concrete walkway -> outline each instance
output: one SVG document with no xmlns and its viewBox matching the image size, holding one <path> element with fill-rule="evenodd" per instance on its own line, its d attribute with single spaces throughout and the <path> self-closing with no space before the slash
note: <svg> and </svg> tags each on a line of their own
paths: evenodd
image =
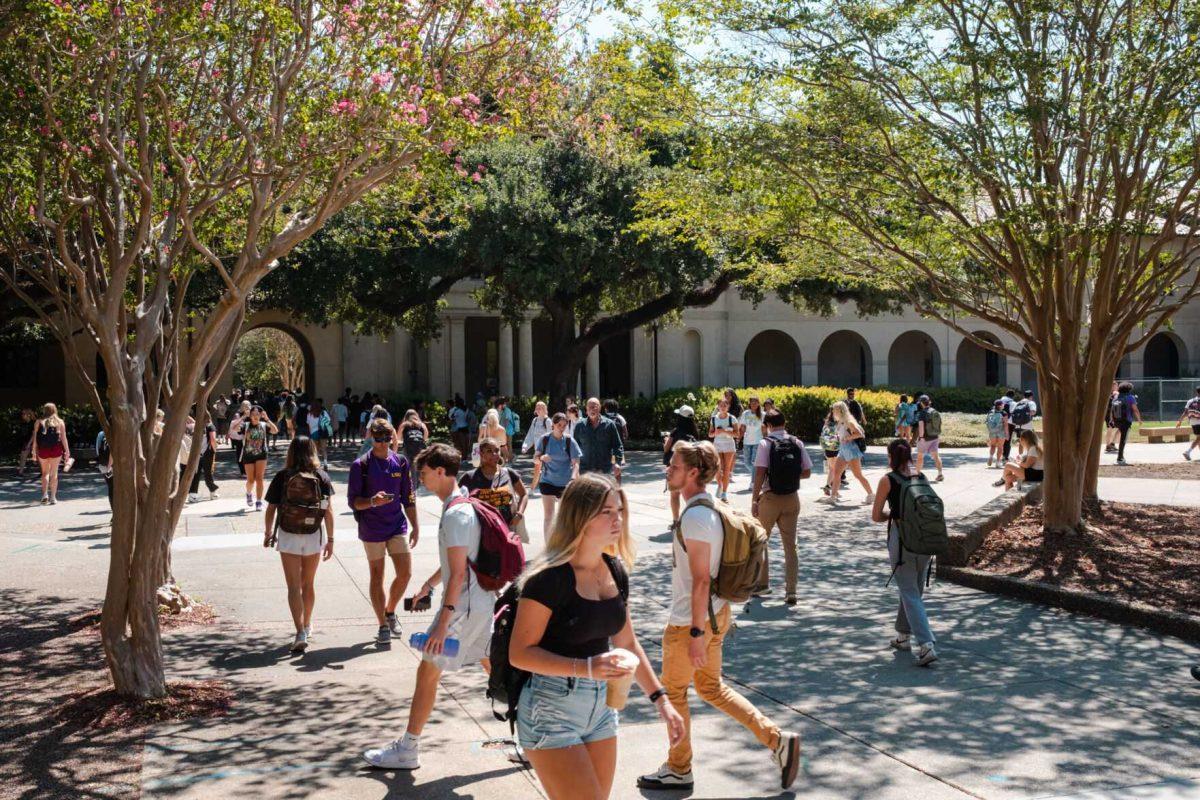
<svg viewBox="0 0 1200 800">
<path fill-rule="evenodd" d="M 886 646 L 896 605 L 895 587 L 884 587 L 888 571 L 882 526 L 870 524 L 862 505 L 818 506 L 819 478 L 803 486 L 799 606 L 781 603 L 782 558 L 776 537 L 771 560 L 777 595 L 744 606 L 726 649 L 725 676 L 772 718 L 804 735 L 804 764 L 794 795 L 817 798 L 1200 798 L 1200 687 L 1186 674 L 1200 650 L 1179 640 L 938 582 L 927 597 L 942 660 L 925 670 Z M 187 589 L 218 608 L 221 624 L 169 633 L 165 642 L 172 677 L 221 677 L 237 686 L 238 704 L 226 718 L 158 727 L 149 738 L 143 762 L 146 797 L 535 798 L 543 796 L 535 775 L 508 762 L 497 740 L 509 731 L 491 715 L 478 669 L 448 678 L 422 742 L 423 768 L 411 774 L 371 771 L 359 760 L 360 750 L 401 734 L 418 658 L 402 641 L 384 649 L 372 643 L 375 622 L 366 598 L 367 567 L 342 496 L 338 499 L 338 553 L 319 569 L 315 644 L 303 658 L 288 657 L 291 628 L 277 556 L 261 549 L 261 515 L 244 512 L 230 463 L 223 463 L 222 499 L 189 507 L 173 548 L 176 574 Z M 107 566 L 106 506 L 93 474 L 69 479 L 56 507 L 29 506 L 35 487 L 0 482 L 0 586 L 12 596 L 80 598 L 99 605 Z M 669 508 L 654 456 L 636 454 L 627 480 L 640 554 L 632 582 L 635 628 L 655 661 L 669 590 Z M 770 756 L 738 724 L 692 700 L 697 798 L 780 797 Z M 655 769 L 665 756 L 666 732 L 637 690 L 622 720 L 615 799 L 655 795 L 634 789 L 635 775 Z M 966 514 L 996 495 L 982 450 L 946 451 L 947 479 L 939 488 L 952 515 Z M 424 539 L 415 552 L 415 582 L 436 569 L 436 499 L 420 498 Z M 1175 445 L 1130 445 L 1129 460 L 1178 460 Z M 870 448 L 866 470 L 873 483 L 883 472 L 882 448 Z M 748 506 L 747 476 L 740 466 L 730 499 Z M 540 508 L 532 506 L 530 533 L 540 543 Z M 424 628 L 428 614 L 405 621 L 406 632 Z M 1101 494 L 1119 494 L 1120 484 L 1104 480 Z M 333 474 L 339 492 L 345 489 L 345 468 Z M 1199 486 L 1171 488 L 1173 497 Z"/>
</svg>

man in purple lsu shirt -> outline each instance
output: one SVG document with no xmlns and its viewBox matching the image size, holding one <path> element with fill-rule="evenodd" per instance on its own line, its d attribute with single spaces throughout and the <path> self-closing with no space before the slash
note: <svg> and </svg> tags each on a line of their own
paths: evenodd
<svg viewBox="0 0 1200 800">
<path fill-rule="evenodd" d="M 358 523 L 358 536 L 365 548 L 370 571 L 370 598 L 379 623 L 377 641 L 384 645 L 401 632 L 395 611 L 411 577 L 411 548 L 415 548 L 420 536 L 410 463 L 391 449 L 395 434 L 393 426 L 384 417 L 371 421 L 368 431 L 372 446 L 370 451 L 352 463 L 349 474 L 348 501 Z M 385 600 L 383 585 L 386 555 L 391 557 L 396 573 Z"/>
</svg>

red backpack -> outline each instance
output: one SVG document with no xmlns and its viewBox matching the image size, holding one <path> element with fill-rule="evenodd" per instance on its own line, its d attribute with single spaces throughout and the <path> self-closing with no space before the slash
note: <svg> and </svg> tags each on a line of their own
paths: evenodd
<svg viewBox="0 0 1200 800">
<path fill-rule="evenodd" d="M 525 565 L 525 557 L 519 536 L 511 531 L 499 510 L 476 497 L 460 497 L 451 501 L 449 508 L 466 502 L 473 507 L 481 529 L 480 543 L 476 560 L 470 565 L 477 577 L 480 587 L 490 591 L 498 591 L 514 580 L 522 571 Z"/>
</svg>

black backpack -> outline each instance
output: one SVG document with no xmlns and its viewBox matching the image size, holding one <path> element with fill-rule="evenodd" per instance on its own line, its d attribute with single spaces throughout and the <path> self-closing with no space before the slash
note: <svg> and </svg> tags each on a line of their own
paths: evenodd
<svg viewBox="0 0 1200 800">
<path fill-rule="evenodd" d="M 514 731 L 517 718 L 517 709 L 522 689 L 531 676 L 530 672 L 515 668 L 509 663 L 509 646 L 513 627 L 515 623 L 519 601 L 518 581 L 513 581 L 494 604 L 494 623 L 489 648 L 490 671 L 486 695 L 492 702 L 492 713 L 498 721 L 509 721 L 510 730 Z M 606 560 L 623 601 L 628 602 L 629 592 L 628 575 L 624 569 L 617 569 L 615 559 Z M 497 702 L 505 708 L 503 715 L 495 709 Z"/>
<path fill-rule="evenodd" d="M 763 443 L 770 442 L 769 464 L 767 472 L 768 487 L 771 492 L 778 495 L 790 494 L 798 491 L 803 470 L 803 444 L 793 436 L 788 435 L 782 439 L 768 437 Z"/>
<path fill-rule="evenodd" d="M 107 466 L 111 451 L 108 441 L 107 435 L 100 437 L 98 449 L 97 450 L 97 463 L 102 467 Z"/>
<path fill-rule="evenodd" d="M 1025 425 L 1031 422 L 1032 418 L 1032 407 L 1028 400 L 1022 400 L 1017 402 L 1012 411 L 1010 417 L 1010 423 L 1018 426 Z"/>
</svg>

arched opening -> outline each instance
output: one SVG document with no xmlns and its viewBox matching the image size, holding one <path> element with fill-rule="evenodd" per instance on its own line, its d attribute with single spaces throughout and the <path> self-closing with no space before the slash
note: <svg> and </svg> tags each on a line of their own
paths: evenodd
<svg viewBox="0 0 1200 800">
<path fill-rule="evenodd" d="M 888 360 L 889 364 L 888 381 L 891 385 L 932 387 L 941 385 L 940 350 L 930 335 L 920 331 L 908 331 L 896 338 L 890 348 Z"/>
<path fill-rule="evenodd" d="M 599 346 L 600 393 L 605 397 L 628 396 L 632 394 L 632 338 L 628 331 L 604 340 Z"/>
<path fill-rule="evenodd" d="M 464 322 L 464 355 L 465 359 L 466 399 L 471 403 L 479 392 L 487 399 L 499 394 L 499 351 L 500 321 L 498 317 L 467 317 Z"/>
<path fill-rule="evenodd" d="M 744 385 L 750 387 L 799 385 L 801 378 L 801 351 L 791 336 L 779 330 L 768 330 L 761 332 L 752 338 L 746 348 L 744 358 Z"/>
<path fill-rule="evenodd" d="M 244 333 L 237 343 L 232 363 L 233 387 L 238 388 L 258 389 L 264 392 L 273 392 L 280 389 L 310 393 L 315 390 L 315 376 L 313 352 L 306 338 L 291 326 L 275 323 L 266 323 L 257 326 Z"/>
<path fill-rule="evenodd" d="M 1174 335 L 1166 332 L 1159 332 L 1148 341 L 1144 349 L 1143 362 L 1143 375 L 1147 378 L 1177 379 L 1181 377 L 1182 347 Z"/>
<path fill-rule="evenodd" d="M 818 380 L 823 385 L 842 387 L 865 386 L 872 384 L 872 357 L 870 349 L 863 337 L 853 331 L 843 330 L 832 334 L 823 341 L 818 352 Z"/>
<path fill-rule="evenodd" d="M 701 385 L 703 379 L 702 366 L 702 342 L 700 333 L 695 330 L 689 330 L 684 333 L 683 386 L 692 387 Z"/>
<path fill-rule="evenodd" d="M 957 350 L 956 359 L 956 381 L 958 386 L 969 387 L 1000 386 L 1005 382 L 1005 358 L 996 351 L 982 347 L 971 340 L 965 338 Z M 987 332 L 975 332 L 975 336 L 999 347 L 1000 343 L 997 337 Z"/>
</svg>

